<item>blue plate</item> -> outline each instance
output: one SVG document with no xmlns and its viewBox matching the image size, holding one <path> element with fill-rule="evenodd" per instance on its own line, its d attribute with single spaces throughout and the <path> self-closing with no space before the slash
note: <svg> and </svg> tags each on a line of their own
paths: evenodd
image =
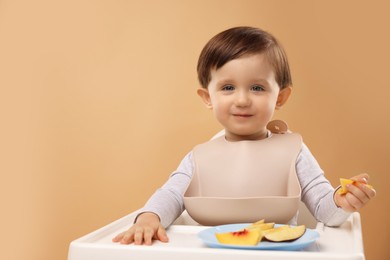
<svg viewBox="0 0 390 260">
<path fill-rule="evenodd" d="M 217 248 L 247 249 L 258 250 L 290 250 L 288 251 L 300 250 L 308 246 L 314 242 L 318 239 L 320 235 L 317 231 L 307 228 L 303 236 L 296 240 L 288 242 L 271 242 L 262 240 L 259 244 L 253 246 L 221 244 L 216 238 L 215 233 L 222 233 L 236 231 L 243 229 L 249 225 L 251 225 L 247 223 L 243 223 L 239 224 L 234 224 L 224 225 L 208 228 L 199 232 L 198 236 L 207 246 Z M 282 225 L 275 224 L 275 228 Z"/>
</svg>

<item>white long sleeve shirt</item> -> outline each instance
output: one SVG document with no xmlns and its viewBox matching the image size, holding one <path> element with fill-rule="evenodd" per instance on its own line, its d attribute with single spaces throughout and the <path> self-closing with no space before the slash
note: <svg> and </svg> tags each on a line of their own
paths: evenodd
<svg viewBox="0 0 390 260">
<path fill-rule="evenodd" d="M 350 214 L 338 207 L 335 203 L 333 197 L 335 190 L 325 177 L 323 171 L 310 151 L 307 146 L 303 144 L 299 155 L 296 162 L 296 171 L 302 190 L 301 199 L 315 218 L 326 225 L 331 226 L 339 226 L 347 219 Z M 152 212 L 158 215 L 163 226 L 167 227 L 173 223 L 181 214 L 185 210 L 184 206 L 183 197 L 186 190 L 190 183 L 194 169 L 192 159 L 192 151 L 184 157 L 176 171 L 172 173 L 166 183 L 153 194 L 141 210 L 141 212 Z"/>
</svg>

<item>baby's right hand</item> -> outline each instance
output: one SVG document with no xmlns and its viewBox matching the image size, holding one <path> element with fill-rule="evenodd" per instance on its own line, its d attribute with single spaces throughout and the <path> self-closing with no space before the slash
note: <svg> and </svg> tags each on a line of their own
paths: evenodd
<svg viewBox="0 0 390 260">
<path fill-rule="evenodd" d="M 143 244 L 148 245 L 152 245 L 152 239 L 157 239 L 163 242 L 168 242 L 168 238 L 165 230 L 163 226 L 161 225 L 159 217 L 155 214 L 150 212 L 145 212 L 138 216 L 136 223 L 127 230 L 119 234 L 111 240 L 114 242 L 118 242 L 122 244 L 129 244 L 134 242 L 135 245 L 141 245 Z"/>
</svg>

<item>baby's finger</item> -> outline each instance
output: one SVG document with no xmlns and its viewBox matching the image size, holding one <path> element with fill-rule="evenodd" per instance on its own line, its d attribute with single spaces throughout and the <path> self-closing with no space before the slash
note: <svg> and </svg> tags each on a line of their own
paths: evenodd
<svg viewBox="0 0 390 260">
<path fill-rule="evenodd" d="M 152 240 L 154 235 L 154 233 L 153 229 L 149 227 L 150 228 L 145 228 L 143 236 L 144 241 L 145 245 L 150 245 L 152 244 Z"/>
<path fill-rule="evenodd" d="M 359 187 L 367 196 L 370 199 L 375 197 L 376 195 L 376 191 L 372 186 L 368 186 L 363 184 L 360 184 Z"/>
<path fill-rule="evenodd" d="M 123 237 L 125 232 L 123 232 L 119 234 L 112 239 L 113 242 L 119 242 Z"/>
<path fill-rule="evenodd" d="M 352 193 L 350 192 L 346 194 L 345 197 L 348 202 L 348 203 L 353 210 L 351 211 L 358 211 L 362 206 L 363 208 L 364 203 L 357 197 Z"/>
<path fill-rule="evenodd" d="M 120 241 L 121 244 L 129 244 L 133 242 L 134 238 L 134 233 L 129 230 L 130 231 L 125 232 L 121 240 Z"/>
<path fill-rule="evenodd" d="M 367 183 L 369 178 L 369 175 L 367 173 L 364 173 L 360 174 L 351 178 L 351 180 L 353 180 L 357 182 L 364 183 L 368 184 Z"/>
<path fill-rule="evenodd" d="M 162 227 L 160 227 L 156 233 L 156 235 L 157 239 L 158 239 L 162 242 L 168 242 L 169 240 L 168 235 L 167 237 L 166 230 Z"/>
<path fill-rule="evenodd" d="M 351 195 L 361 202 L 362 203 L 355 203 L 352 205 L 359 205 L 359 209 L 361 207 L 360 204 L 364 204 L 363 205 L 369 201 L 370 199 L 370 198 L 365 192 L 362 188 L 364 188 L 365 184 L 357 183 L 358 184 L 353 184 L 347 185 L 347 189 Z M 350 196 L 346 198 L 353 198 Z M 354 199 L 353 201 L 355 201 Z"/>
<path fill-rule="evenodd" d="M 354 195 L 363 201 L 369 200 L 370 199 L 367 194 L 366 194 L 364 189 L 363 189 L 366 184 L 357 182 L 353 184 L 348 184 L 347 186 L 347 190 Z"/>
<path fill-rule="evenodd" d="M 137 245 L 142 245 L 142 244 L 144 237 L 144 229 L 141 227 L 139 227 L 135 229 L 134 238 L 134 244 Z"/>
</svg>

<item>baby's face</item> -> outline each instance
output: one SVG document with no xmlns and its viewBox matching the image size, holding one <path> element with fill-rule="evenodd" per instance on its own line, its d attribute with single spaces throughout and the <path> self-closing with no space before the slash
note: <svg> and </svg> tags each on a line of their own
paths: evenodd
<svg viewBox="0 0 390 260">
<path fill-rule="evenodd" d="M 211 80 L 208 87 L 208 92 L 212 109 L 217 120 L 224 126 L 226 133 L 226 138 L 231 141 L 246 140 L 255 140 L 265 138 L 267 134 L 266 126 L 273 116 L 280 91 L 280 89 L 275 79 L 275 73 L 263 53 L 254 55 L 246 56 L 230 61 L 217 70 L 211 70 Z"/>
</svg>

